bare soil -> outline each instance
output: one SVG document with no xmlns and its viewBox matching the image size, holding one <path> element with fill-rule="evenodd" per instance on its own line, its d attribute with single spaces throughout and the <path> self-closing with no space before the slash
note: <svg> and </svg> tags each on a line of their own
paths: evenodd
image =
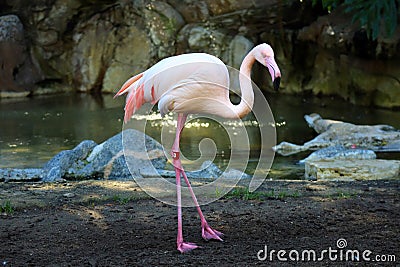
<svg viewBox="0 0 400 267">
<path fill-rule="evenodd" d="M 306 266 L 345 266 L 354 264 L 340 259 L 340 253 L 348 250 L 371 251 L 368 257 L 371 263 L 359 258 L 358 266 L 375 265 L 398 266 L 400 262 L 400 181 L 320 182 L 294 181 L 266 181 L 256 194 L 233 193 L 202 208 L 211 226 L 225 234 L 223 242 L 202 241 L 199 218 L 194 208 L 184 208 L 183 213 L 184 238 L 189 242 L 194 242 L 203 247 L 181 255 L 176 249 L 176 208 L 152 199 L 140 190 L 134 182 L 98 181 L 86 181 L 49 184 L 37 183 L 4 183 L 0 185 L 0 204 L 3 210 L 0 216 L 0 266 L 220 266 L 249 266 L 253 265 L 290 266 L 297 263 Z M 337 250 L 337 260 L 330 260 L 327 253 L 320 262 L 298 261 L 290 260 L 288 255 L 291 250 L 315 250 L 319 259 L 322 250 Z M 265 245 L 268 250 L 268 257 L 271 251 L 285 250 L 287 254 L 281 255 L 289 261 L 283 262 L 278 259 L 277 252 L 263 261 L 258 260 L 257 254 L 264 256 Z M 348 244 L 339 249 L 336 242 L 343 237 Z M 384 264 L 376 261 L 376 255 L 392 260 Z"/>
</svg>

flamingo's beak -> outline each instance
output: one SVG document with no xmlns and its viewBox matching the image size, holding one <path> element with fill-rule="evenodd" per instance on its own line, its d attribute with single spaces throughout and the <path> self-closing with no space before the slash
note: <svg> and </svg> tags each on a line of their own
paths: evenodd
<svg viewBox="0 0 400 267">
<path fill-rule="evenodd" d="M 266 59 L 266 65 L 270 73 L 272 79 L 273 85 L 274 90 L 278 90 L 280 85 L 281 77 L 281 73 L 279 68 L 273 57 L 270 57 Z"/>
<path fill-rule="evenodd" d="M 280 85 L 281 77 L 279 76 L 280 77 L 276 77 L 273 82 L 273 87 L 275 91 L 278 91 Z"/>
</svg>

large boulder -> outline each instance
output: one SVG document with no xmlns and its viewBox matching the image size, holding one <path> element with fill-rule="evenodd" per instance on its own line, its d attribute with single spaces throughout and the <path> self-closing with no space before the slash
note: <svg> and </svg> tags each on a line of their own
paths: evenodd
<svg viewBox="0 0 400 267">
<path fill-rule="evenodd" d="M 39 74 L 37 70 L 31 61 L 26 45 L 24 29 L 23 25 L 18 16 L 14 15 L 0 16 L 0 97 L 5 97 L 26 96 L 30 94 L 32 84 L 37 81 Z"/>
<path fill-rule="evenodd" d="M 62 151 L 55 156 L 49 161 L 45 165 L 43 168 L 44 174 L 42 180 L 48 182 L 59 181 L 65 178 L 69 175 L 70 168 L 78 169 L 79 167 L 83 168 L 85 164 L 85 160 L 88 155 L 97 144 L 93 141 L 89 140 L 85 140 L 73 149 L 69 150 Z"/>
<path fill-rule="evenodd" d="M 88 140 L 81 142 L 78 146 L 71 150 L 66 150 L 61 152 L 51 159 L 43 168 L 44 172 L 43 181 L 49 182 L 65 179 L 117 179 L 121 180 L 132 179 L 132 176 L 142 178 L 141 172 L 150 173 L 157 169 L 164 169 L 166 162 L 162 146 L 157 141 L 141 132 L 131 129 L 127 129 L 98 145 L 94 141 Z"/>
</svg>

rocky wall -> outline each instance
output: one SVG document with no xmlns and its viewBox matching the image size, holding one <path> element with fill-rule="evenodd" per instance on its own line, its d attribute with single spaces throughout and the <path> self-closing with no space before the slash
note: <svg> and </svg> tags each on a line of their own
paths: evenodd
<svg viewBox="0 0 400 267">
<path fill-rule="evenodd" d="M 275 49 L 277 61 L 283 74 L 280 93 L 338 95 L 354 103 L 387 107 L 400 107 L 400 27 L 392 39 L 379 39 L 374 42 L 368 41 L 364 32 L 360 31 L 358 25 L 351 25 L 351 16 L 339 9 L 326 16 L 319 6 L 312 7 L 310 1 L 282 0 L 161 0 L 157 1 L 145 0 L 41 0 L 28 2 L 21 0 L 7 0 L 0 3 L 0 96 L 8 96 L 47 93 L 63 91 L 104 92 L 115 92 L 128 77 L 144 70 L 162 58 L 186 52 L 207 52 L 215 55 L 231 66 L 238 68 L 243 57 L 256 43 L 269 42 Z M 267 71 L 257 65 L 254 71 L 255 82 L 264 90 L 270 90 L 271 82 Z M 16 34 L 5 34 L 11 31 Z"/>
</svg>

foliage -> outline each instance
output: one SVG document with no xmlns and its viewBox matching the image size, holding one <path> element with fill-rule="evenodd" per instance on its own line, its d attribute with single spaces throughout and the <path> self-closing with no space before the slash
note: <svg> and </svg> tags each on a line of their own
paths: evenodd
<svg viewBox="0 0 400 267">
<path fill-rule="evenodd" d="M 291 193 L 284 191 L 277 192 L 273 189 L 272 189 L 268 192 L 250 192 L 248 188 L 241 187 L 237 187 L 230 191 L 225 197 L 229 199 L 235 198 L 233 199 L 252 200 L 273 199 L 281 200 L 286 198 L 289 197 L 294 197 L 292 198 L 300 197 L 301 195 L 298 191 Z"/>
<path fill-rule="evenodd" d="M 6 201 L 0 205 L 0 213 L 12 214 L 14 211 L 14 209 L 12 205 L 11 206 L 11 202 L 12 201 L 8 200 Z"/>
<path fill-rule="evenodd" d="M 335 8 L 342 4 L 345 8 L 345 12 L 353 14 L 352 22 L 359 22 L 361 26 L 365 28 L 369 37 L 375 40 L 380 35 L 382 29 L 384 37 L 389 37 L 393 35 L 396 29 L 397 25 L 398 7 L 395 5 L 397 0 L 330 0 L 313 0 L 313 5 L 320 1 L 322 1 L 322 7 L 330 12 Z M 397 5 L 400 5 L 398 2 Z"/>
</svg>

